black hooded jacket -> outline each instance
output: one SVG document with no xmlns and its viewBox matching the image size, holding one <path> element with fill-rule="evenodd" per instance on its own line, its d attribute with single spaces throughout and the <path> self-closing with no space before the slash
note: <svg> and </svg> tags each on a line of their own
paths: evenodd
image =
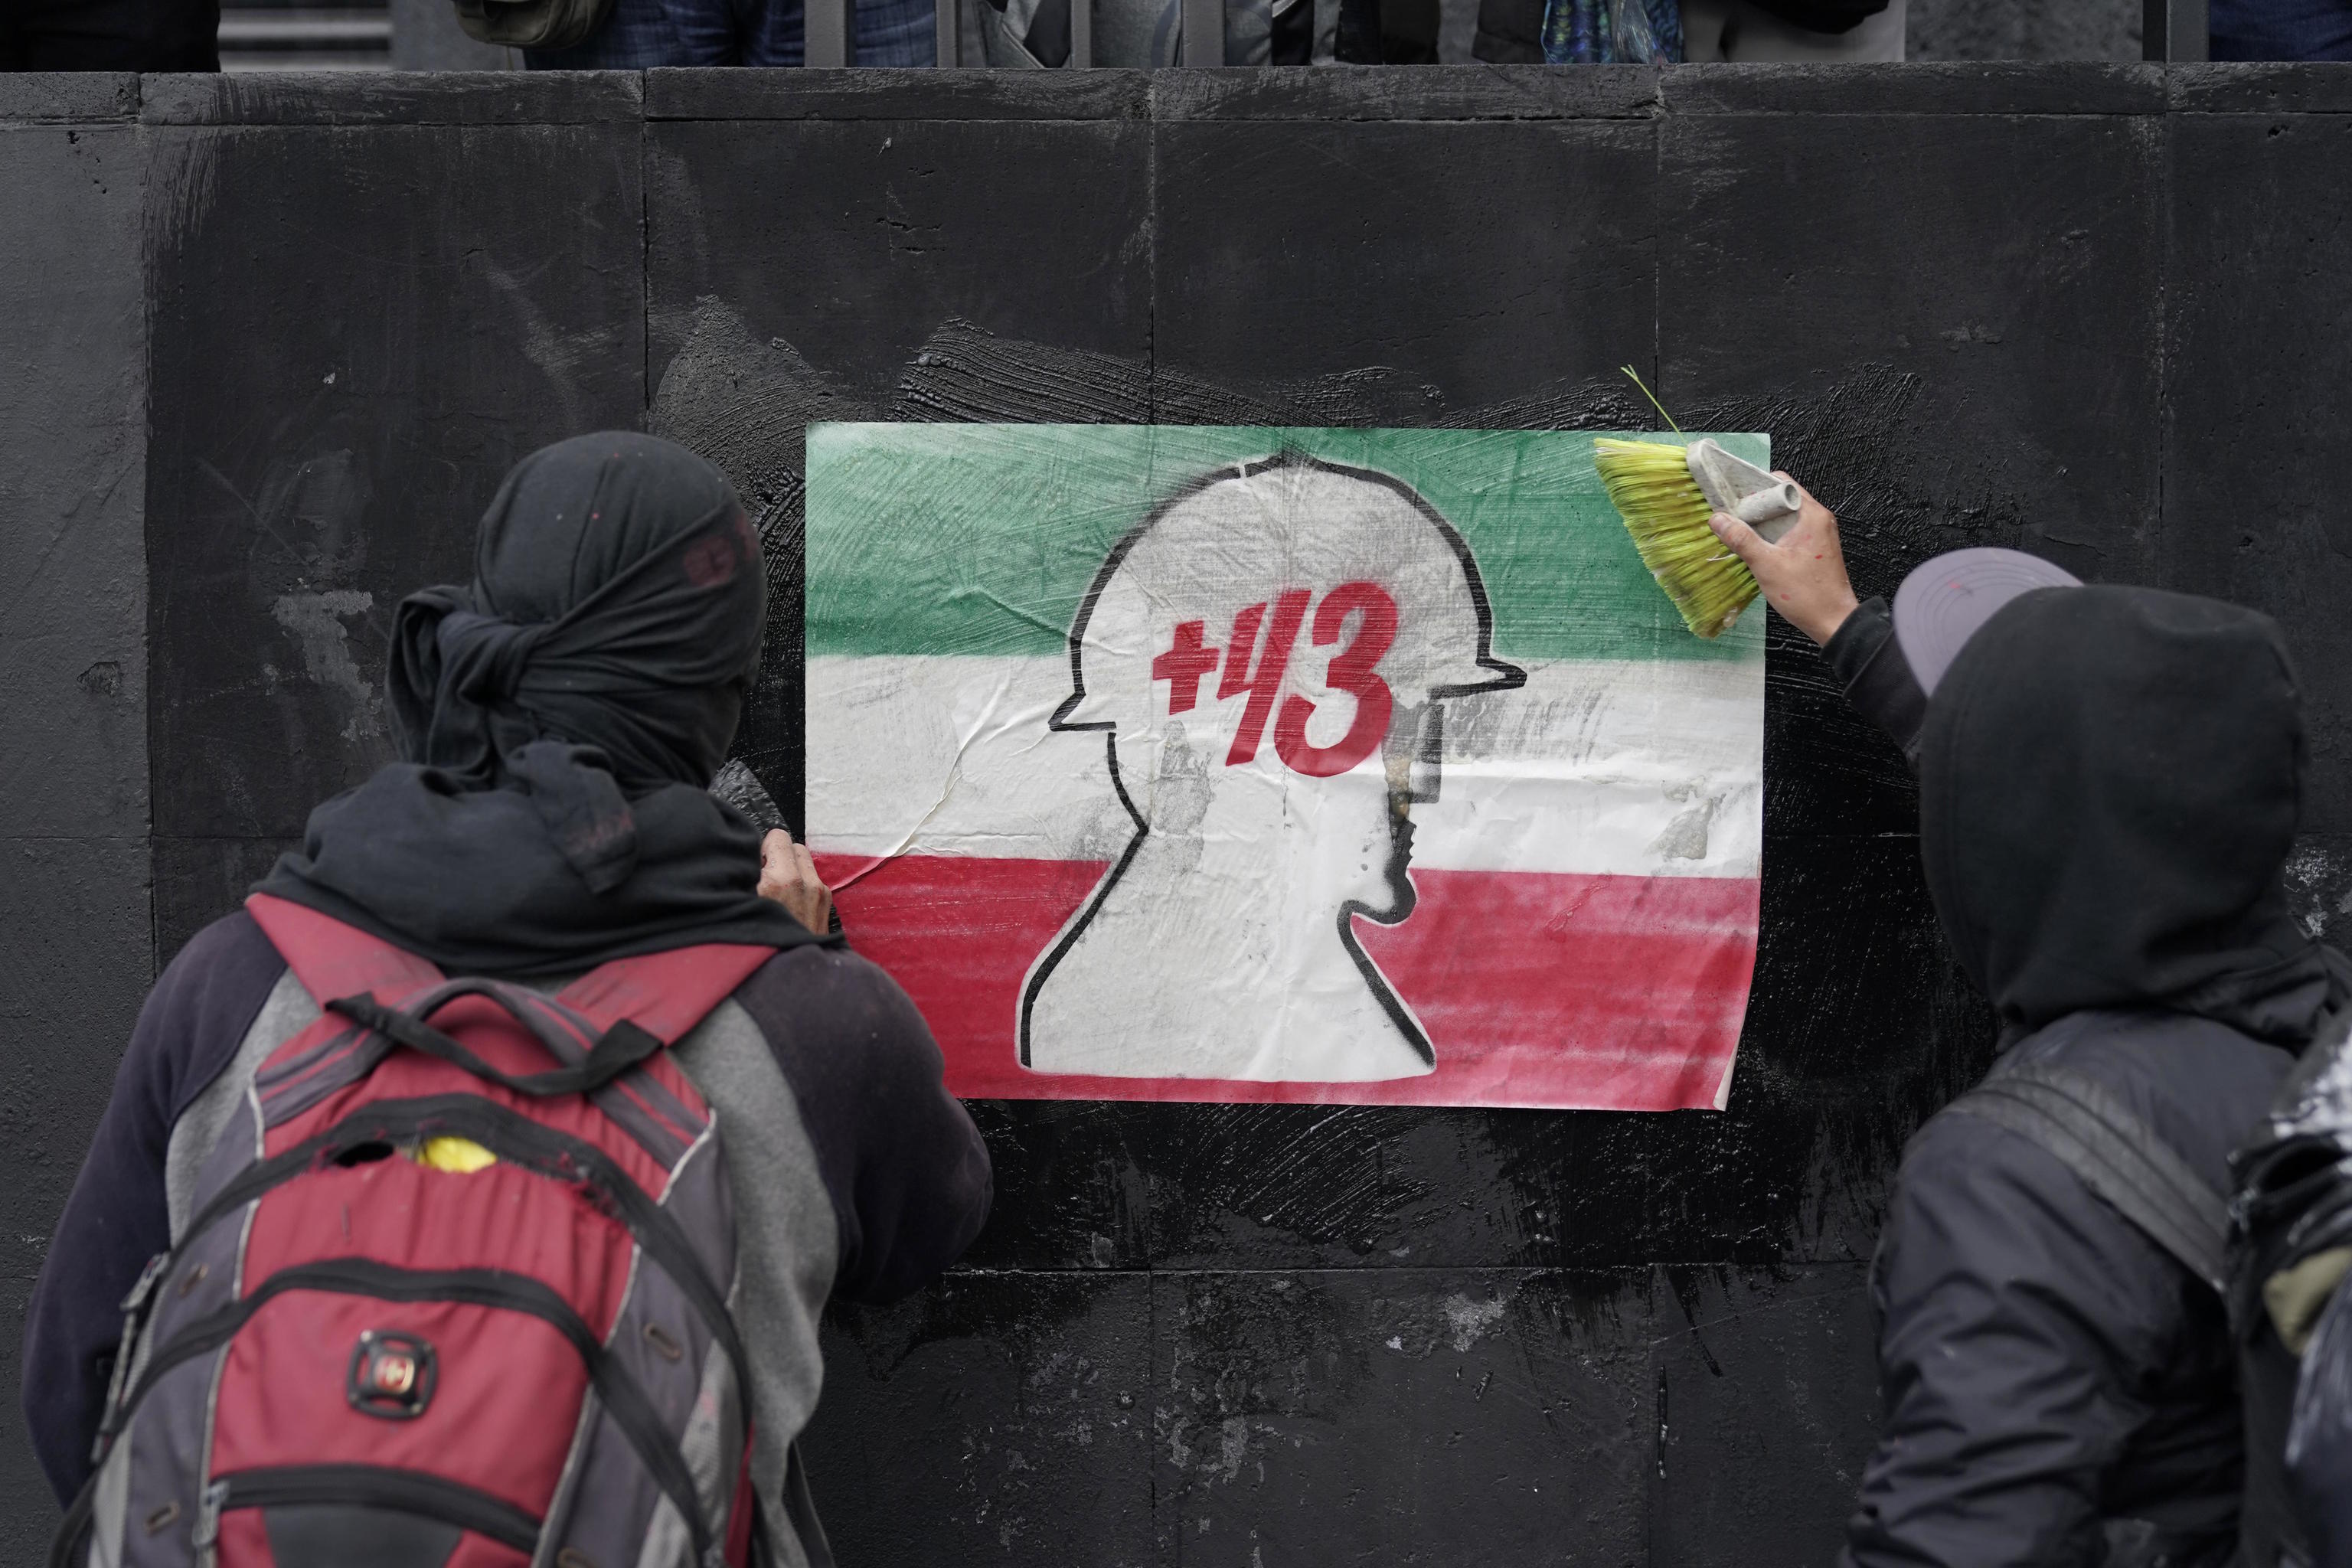
<svg viewBox="0 0 2352 1568">
<path fill-rule="evenodd" d="M 2281 874 L 2295 823 L 2304 744 L 2294 675 L 2275 626 L 2251 611 L 2155 590 L 2094 587 L 2035 591 L 2004 608 L 1970 640 L 1929 702 L 1921 699 L 1879 601 L 1859 610 L 1824 650 L 1858 709 L 1885 725 L 1919 769 L 1922 858 L 1940 921 L 1960 963 L 1994 1005 L 2003 1033 L 1995 1078 L 2032 1062 L 2094 1079 L 2221 1194 L 2229 1191 L 2228 1153 L 2259 1122 L 2283 1077 L 2343 987 L 2344 961 L 2301 931 L 2287 908 Z M 1874 1267 L 1885 1418 L 1843 1560 L 1862 1568 L 1897 1564 L 2222 1563 L 2234 1550 L 2243 1447 L 2231 1343 L 2221 1299 L 2032 1138 L 1980 1118 L 1947 1112 L 1928 1121 L 1907 1146 Z"/>
</svg>

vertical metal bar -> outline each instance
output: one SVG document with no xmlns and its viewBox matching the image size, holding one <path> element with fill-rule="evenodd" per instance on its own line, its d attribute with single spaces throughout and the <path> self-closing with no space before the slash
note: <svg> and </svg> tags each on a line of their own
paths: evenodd
<svg viewBox="0 0 2352 1568">
<path fill-rule="evenodd" d="M 1070 68 L 1084 69 L 1093 68 L 1092 32 L 1092 0 L 1069 0 L 1071 7 L 1070 21 L 1070 56 L 1067 63 Z"/>
<path fill-rule="evenodd" d="M 2203 62 L 2210 57 L 2210 18 L 2208 0 L 2143 0 L 2143 59 L 2149 61 Z"/>
<path fill-rule="evenodd" d="M 2173 61 L 2206 62 L 2210 54 L 2210 20 L 2208 0 L 2169 0 L 2170 16 L 2168 31 L 2168 58 Z"/>
<path fill-rule="evenodd" d="M 941 68 L 955 68 L 961 66 L 960 52 L 959 0 L 935 0 L 935 65 Z"/>
<path fill-rule="evenodd" d="M 854 59 L 855 21 L 855 0 L 804 0 L 804 65 L 814 68 L 836 68 L 850 65 Z"/>
<path fill-rule="evenodd" d="M 1181 64 L 1187 67 L 1223 67 L 1225 63 L 1224 0 L 1181 0 L 1182 45 Z"/>
</svg>

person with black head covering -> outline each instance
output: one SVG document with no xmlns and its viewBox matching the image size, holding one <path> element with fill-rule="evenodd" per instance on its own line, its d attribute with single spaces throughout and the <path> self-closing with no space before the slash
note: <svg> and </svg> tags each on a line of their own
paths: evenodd
<svg viewBox="0 0 2352 1568">
<path fill-rule="evenodd" d="M 449 972 L 509 975 L 575 972 L 600 961 L 703 941 L 791 942 L 807 936 L 774 901 L 756 896 L 750 871 L 761 859 L 760 836 L 707 791 L 728 749 L 760 658 L 766 593 L 758 543 L 724 476 L 683 447 L 643 436 L 602 435 L 568 440 L 527 458 L 502 484 L 480 526 L 474 583 L 412 593 L 395 612 L 387 679 L 391 709 L 407 758 L 314 811 L 301 848 L 285 857 L 261 887 L 408 947 Z"/>
<path fill-rule="evenodd" d="M 790 1447 L 813 1410 L 822 1373 L 815 1327 L 828 1296 L 886 1300 L 917 1288 L 960 1255 L 985 1219 L 991 1164 L 974 1126 L 941 1084 L 941 1056 L 903 991 L 824 931 L 830 905 L 803 847 L 756 828 L 707 791 L 729 748 L 759 658 L 766 592 L 760 544 L 724 477 L 686 448 L 640 435 L 607 433 L 564 441 L 525 458 L 503 482 L 481 524 L 471 584 L 424 589 L 402 602 L 395 618 L 387 685 L 405 757 L 312 812 L 303 839 L 256 889 L 324 912 L 457 973 L 554 983 L 613 960 L 715 942 L 779 950 L 670 1054 L 720 1117 L 742 1270 L 735 1312 L 751 1356 L 755 1484 L 770 1560 L 789 1565 L 829 1560 Z M 173 959 L 148 998 L 29 1304 L 24 1365 L 25 1406 L 37 1453 L 62 1501 L 83 1486 L 122 1321 L 119 1305 L 147 1261 L 179 1238 L 198 1169 L 270 1052 L 319 1016 L 312 999 L 247 912 L 209 925 Z"/>
<path fill-rule="evenodd" d="M 1716 532 L 1756 573 L 1769 603 L 1818 643 L 1856 708 L 1885 727 L 1917 768 L 1926 880 L 1948 942 L 2000 1022 L 1996 1060 L 1985 1081 L 1924 1125 L 1906 1146 L 1873 1268 L 1885 1420 L 1841 1561 L 1853 1564 L 2222 1564 L 2239 1550 L 2245 1448 L 2233 1338 L 2225 1302 L 2231 1152 L 2255 1130 L 2290 1068 L 2352 994 L 2352 965 L 2295 922 L 2284 884 L 2305 761 L 2299 690 L 2282 635 L 2267 616 L 2213 600 L 2144 588 L 2081 585 L 2057 567 L 2011 551 L 1966 550 L 1922 564 L 1887 605 L 1854 601 L 1830 512 L 1808 496 L 1798 527 L 1773 545 L 1722 515 Z"/>
</svg>

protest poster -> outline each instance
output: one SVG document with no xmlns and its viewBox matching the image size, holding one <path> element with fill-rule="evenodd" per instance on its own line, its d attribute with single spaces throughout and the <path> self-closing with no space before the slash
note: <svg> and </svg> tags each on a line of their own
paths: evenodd
<svg viewBox="0 0 2352 1568">
<path fill-rule="evenodd" d="M 1726 1102 L 1753 964 L 1758 921 L 1764 658 L 1760 605 L 1717 640 L 1692 637 L 1643 568 L 1592 470 L 1591 433 L 835 423 L 808 431 L 805 808 L 811 843 L 857 950 L 890 970 L 924 1011 L 960 1096 L 1718 1109 Z M 1742 457 L 1768 458 L 1762 436 L 1721 436 Z"/>
</svg>

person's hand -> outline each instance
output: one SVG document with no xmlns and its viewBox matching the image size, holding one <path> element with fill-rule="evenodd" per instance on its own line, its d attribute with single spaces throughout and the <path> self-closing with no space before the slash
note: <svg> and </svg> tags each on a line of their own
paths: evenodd
<svg viewBox="0 0 2352 1568">
<path fill-rule="evenodd" d="M 1846 573 L 1835 516 L 1799 485 L 1802 504 L 1797 522 L 1775 543 L 1766 542 L 1746 523 L 1726 513 L 1714 513 L 1708 523 L 1718 538 L 1755 575 L 1769 604 L 1818 645 L 1826 644 L 1858 605 Z M 1775 478 L 1790 481 L 1789 474 L 1775 470 Z"/>
<path fill-rule="evenodd" d="M 810 852 L 788 832 L 779 829 L 768 831 L 761 845 L 761 872 L 757 892 L 780 903 L 797 921 L 820 936 L 830 930 L 833 899 L 831 890 L 820 880 Z"/>
</svg>

